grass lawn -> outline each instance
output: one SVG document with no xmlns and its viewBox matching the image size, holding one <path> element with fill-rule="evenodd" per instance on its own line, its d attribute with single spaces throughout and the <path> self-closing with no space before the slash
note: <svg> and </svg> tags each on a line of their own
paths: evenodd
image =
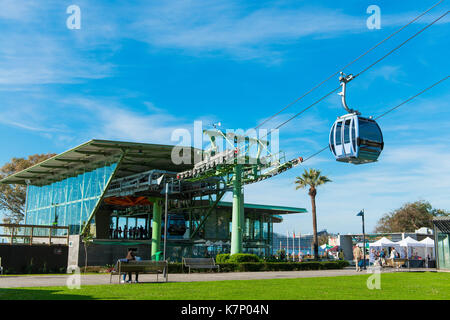
<svg viewBox="0 0 450 320">
<path fill-rule="evenodd" d="M 177 300 L 190 300 L 215 299 L 233 300 L 237 299 L 252 300 L 280 300 L 298 299 L 302 300 L 315 299 L 431 299 L 450 299 L 450 273 L 436 273 L 428 272 L 420 273 L 407 272 L 403 273 L 389 273 L 381 274 L 381 290 L 369 290 L 366 285 L 369 274 L 349 276 L 285 279 L 255 280 L 239 280 L 183 283 L 163 283 L 96 285 L 82 286 L 80 290 L 75 289 L 71 290 L 65 287 L 44 287 L 0 289 L 0 299 L 49 299 L 53 300 L 62 299 L 113 299 L 162 300 L 166 299 Z"/>
</svg>

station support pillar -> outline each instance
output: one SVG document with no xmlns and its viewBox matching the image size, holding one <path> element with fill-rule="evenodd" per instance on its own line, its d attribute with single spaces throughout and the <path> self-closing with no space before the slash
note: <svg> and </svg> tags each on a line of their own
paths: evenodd
<svg viewBox="0 0 450 320">
<path fill-rule="evenodd" d="M 233 187 L 232 217 L 232 222 L 231 245 L 231 254 L 242 253 L 243 249 L 242 236 L 244 217 L 244 201 L 242 189 L 242 165 L 237 164 L 234 168 Z"/>
<path fill-rule="evenodd" d="M 160 252 L 161 234 L 161 229 L 162 207 L 162 203 L 160 199 L 152 199 L 153 203 L 153 210 L 152 233 L 152 244 L 151 248 L 152 260 L 156 260 L 156 254 L 159 250 Z"/>
</svg>

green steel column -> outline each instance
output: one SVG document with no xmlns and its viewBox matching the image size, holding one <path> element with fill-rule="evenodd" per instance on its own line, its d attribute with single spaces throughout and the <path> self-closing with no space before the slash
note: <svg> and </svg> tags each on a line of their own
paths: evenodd
<svg viewBox="0 0 450 320">
<path fill-rule="evenodd" d="M 231 247 L 231 254 L 242 253 L 242 232 L 243 210 L 242 182 L 241 178 L 242 166 L 238 164 L 234 167 L 233 188 L 233 196 L 232 219 L 232 224 Z"/>
<path fill-rule="evenodd" d="M 162 208 L 162 204 L 160 200 L 158 199 L 152 199 L 153 203 L 153 211 L 152 232 L 152 246 L 151 248 L 152 260 L 156 260 L 156 252 L 160 251 L 161 233 L 161 224 Z"/>
<path fill-rule="evenodd" d="M 241 220 L 240 225 L 241 231 L 240 233 L 242 241 L 241 251 L 242 251 L 243 245 L 243 241 L 245 229 L 245 218 L 244 199 L 244 186 L 242 186 L 241 191 L 241 211 L 240 218 Z"/>
</svg>

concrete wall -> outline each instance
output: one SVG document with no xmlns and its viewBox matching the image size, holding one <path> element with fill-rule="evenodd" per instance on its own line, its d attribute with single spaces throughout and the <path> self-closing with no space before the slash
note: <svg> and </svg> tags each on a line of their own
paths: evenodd
<svg viewBox="0 0 450 320">
<path fill-rule="evenodd" d="M 80 236 L 78 235 L 70 235 L 69 238 L 68 254 L 68 258 L 67 265 L 69 266 L 73 265 L 78 266 L 80 245 Z"/>
<path fill-rule="evenodd" d="M 339 235 L 338 237 L 339 244 L 344 253 L 344 259 L 350 261 L 350 263 L 353 259 L 353 253 L 352 236 L 350 235 Z"/>
<path fill-rule="evenodd" d="M 68 251 L 68 247 L 64 245 L 26 245 L 16 244 L 12 245 L 4 244 L 0 244 L 0 252 L 1 262 L 4 270 L 13 273 L 29 273 L 58 272 L 67 268 Z"/>
</svg>

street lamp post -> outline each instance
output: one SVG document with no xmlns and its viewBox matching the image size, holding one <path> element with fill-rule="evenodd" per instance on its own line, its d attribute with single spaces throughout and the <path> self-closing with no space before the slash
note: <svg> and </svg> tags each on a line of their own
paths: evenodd
<svg viewBox="0 0 450 320">
<path fill-rule="evenodd" d="M 166 183 L 165 188 L 165 213 L 164 232 L 164 243 L 163 256 L 163 260 L 166 261 L 166 249 L 167 237 L 168 219 L 168 183 Z"/>
<path fill-rule="evenodd" d="M 357 216 L 362 216 L 362 224 L 363 242 L 363 269 L 366 270 L 366 249 L 365 232 L 365 228 L 364 213 L 364 209 L 357 214 Z"/>
</svg>

